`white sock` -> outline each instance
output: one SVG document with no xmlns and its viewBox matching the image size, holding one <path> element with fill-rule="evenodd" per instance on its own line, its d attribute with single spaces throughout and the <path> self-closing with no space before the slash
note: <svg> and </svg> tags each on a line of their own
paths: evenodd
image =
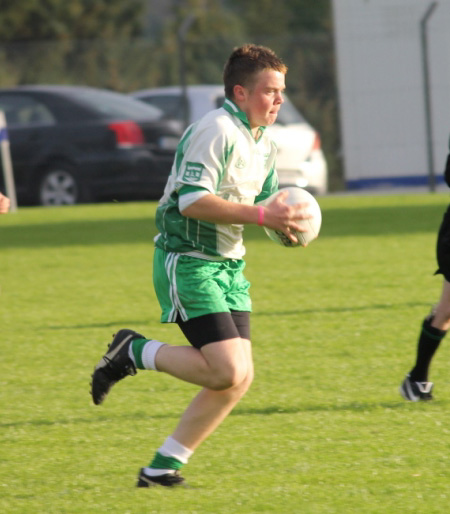
<svg viewBox="0 0 450 514">
<path fill-rule="evenodd" d="M 187 448 L 174 439 L 170 435 L 165 441 L 161 447 L 157 450 L 160 454 L 166 457 L 172 457 L 178 460 L 184 464 L 186 464 L 193 453 L 193 451 Z M 148 476 L 158 476 L 166 474 L 174 474 L 176 470 L 172 469 L 167 469 L 144 467 L 144 473 Z"/>
<path fill-rule="evenodd" d="M 136 362 L 133 351 L 132 350 L 132 344 L 129 345 L 128 354 L 129 358 L 131 359 L 135 367 L 136 367 Z"/>
<path fill-rule="evenodd" d="M 149 369 L 153 370 L 158 371 L 156 367 L 155 360 L 156 355 L 158 351 L 161 347 L 166 344 L 156 340 L 149 340 L 145 345 L 143 349 L 141 359 L 142 357 L 142 362 L 145 368 L 145 369 Z"/>
<path fill-rule="evenodd" d="M 193 451 L 184 446 L 170 436 L 169 436 L 158 450 L 160 454 L 166 457 L 173 457 L 175 458 L 184 464 L 186 464 L 193 453 Z"/>
<path fill-rule="evenodd" d="M 159 476 L 167 474 L 174 474 L 176 470 L 172 469 L 156 469 L 148 467 L 144 467 L 146 468 L 143 468 L 144 472 L 145 475 L 150 476 Z"/>
<path fill-rule="evenodd" d="M 166 344 L 156 340 L 149 340 L 144 346 L 141 357 L 143 365 L 145 369 L 159 371 L 156 369 L 155 360 L 156 354 L 160 348 L 162 346 Z M 132 348 L 132 344 L 130 344 L 128 354 L 130 358 L 136 367 L 136 362 Z"/>
</svg>

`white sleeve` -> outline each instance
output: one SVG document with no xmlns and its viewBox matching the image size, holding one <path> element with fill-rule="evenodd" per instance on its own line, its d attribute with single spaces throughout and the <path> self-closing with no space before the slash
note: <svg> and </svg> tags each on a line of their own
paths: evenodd
<svg viewBox="0 0 450 514">
<path fill-rule="evenodd" d="M 204 196 L 205 196 L 212 193 L 206 190 L 202 190 L 200 191 L 196 191 L 182 195 L 179 196 L 178 202 L 179 210 L 182 211 L 191 205 Z"/>
<path fill-rule="evenodd" d="M 226 151 L 228 145 L 226 135 L 224 130 L 216 120 L 202 120 L 197 126 L 195 132 L 190 139 L 178 171 L 176 181 L 176 189 L 180 189 L 184 185 L 186 185 L 203 188 L 214 194 L 215 193 L 223 175 Z"/>
</svg>

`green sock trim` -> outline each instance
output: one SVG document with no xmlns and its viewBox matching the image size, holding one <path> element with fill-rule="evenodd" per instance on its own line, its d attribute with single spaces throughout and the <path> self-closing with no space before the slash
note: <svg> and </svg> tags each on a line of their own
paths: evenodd
<svg viewBox="0 0 450 514">
<path fill-rule="evenodd" d="M 133 355 L 136 363 L 136 367 L 139 369 L 145 369 L 142 360 L 142 355 L 143 349 L 145 345 L 148 341 L 148 339 L 142 338 L 138 338 L 133 340 L 131 346 Z"/>
<path fill-rule="evenodd" d="M 154 457 L 153 461 L 150 464 L 149 468 L 160 469 L 170 469 L 179 470 L 183 465 L 183 463 L 174 457 L 170 457 L 164 456 L 157 452 Z"/>
<path fill-rule="evenodd" d="M 445 335 L 446 334 L 435 334 L 433 333 L 428 329 L 424 327 L 423 328 L 423 332 L 430 338 L 436 341 L 441 341 Z M 431 327 L 429 328 L 433 328 L 435 327 Z"/>
<path fill-rule="evenodd" d="M 432 320 L 428 320 L 426 319 L 423 324 L 422 329 L 423 333 L 430 338 L 436 341 L 441 341 L 445 336 L 447 332 L 447 331 L 442 330 L 432 326 L 431 323 Z"/>
</svg>

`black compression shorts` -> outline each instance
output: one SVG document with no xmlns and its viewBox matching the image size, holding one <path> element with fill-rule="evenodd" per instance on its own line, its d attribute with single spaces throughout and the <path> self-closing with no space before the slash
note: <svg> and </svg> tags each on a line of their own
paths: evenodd
<svg viewBox="0 0 450 514">
<path fill-rule="evenodd" d="M 207 344 L 211 343 L 239 337 L 245 339 L 250 339 L 250 313 L 246 311 L 232 311 L 228 312 L 214 313 L 190 319 L 184 322 L 178 315 L 177 323 L 192 346 L 198 349 Z"/>
<path fill-rule="evenodd" d="M 436 249 L 436 253 L 438 265 L 438 269 L 435 274 L 443 274 L 446 280 L 450 283 L 450 205 L 446 211 L 443 218 L 438 234 Z"/>
</svg>

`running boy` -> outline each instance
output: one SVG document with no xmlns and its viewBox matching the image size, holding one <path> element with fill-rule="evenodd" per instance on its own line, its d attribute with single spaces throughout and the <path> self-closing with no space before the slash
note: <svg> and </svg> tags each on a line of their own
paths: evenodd
<svg viewBox="0 0 450 514">
<path fill-rule="evenodd" d="M 269 48 L 248 44 L 234 50 L 226 63 L 223 74 L 226 98 L 223 107 L 207 114 L 203 119 L 187 128 L 179 144 L 171 173 L 156 214 L 156 222 L 159 232 L 155 244 L 153 279 L 156 293 L 162 309 L 161 322 L 176 322 L 192 346 L 173 346 L 149 339 L 131 330 L 123 329 L 116 334 L 107 352 L 95 368 L 92 378 L 92 397 L 95 405 L 102 402 L 113 384 L 140 368 L 164 372 L 202 388 L 187 408 L 174 431 L 163 443 L 148 466 L 140 469 L 137 487 L 147 487 L 155 485 L 172 486 L 184 482 L 178 471 L 188 460 L 195 450 L 221 423 L 249 388 L 253 378 L 253 367 L 249 320 L 251 308 L 248 282 L 243 275 L 245 251 L 242 236 L 244 224 L 256 224 L 283 231 L 291 240 L 296 241 L 290 230 L 303 230 L 296 222 L 309 216 L 298 213 L 303 204 L 290 206 L 283 202 L 286 196 L 283 192 L 266 207 L 255 205 L 278 190 L 278 182 L 275 167 L 276 148 L 265 132 L 265 127 L 274 123 L 283 100 L 287 67 Z"/>
</svg>

